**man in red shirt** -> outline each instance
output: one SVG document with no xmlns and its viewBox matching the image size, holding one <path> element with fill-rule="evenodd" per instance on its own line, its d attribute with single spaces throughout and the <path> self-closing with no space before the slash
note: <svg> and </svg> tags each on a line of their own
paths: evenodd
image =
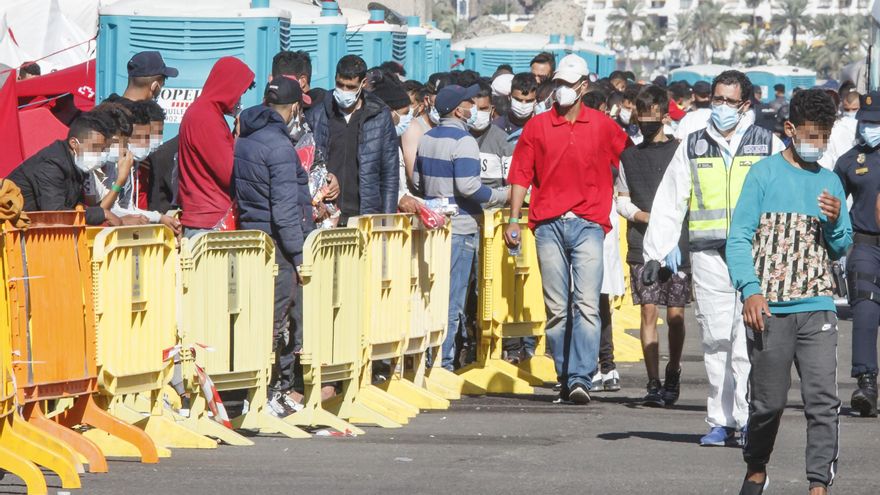
<svg viewBox="0 0 880 495">
<path fill-rule="evenodd" d="M 574 54 L 562 58 L 553 78 L 557 85 L 554 110 L 533 117 L 525 127 L 514 153 L 508 180 L 512 187 L 511 216 L 504 236 L 509 247 L 518 246 L 520 238 L 520 212 L 528 186 L 532 188 L 529 210 L 529 227 L 534 231 L 547 311 L 546 331 L 554 357 L 557 374 L 562 385 L 561 399 L 579 404 L 589 404 L 592 375 L 596 372 L 600 337 L 599 300 L 603 274 L 603 239 L 609 230 L 613 190 L 612 167 L 618 167 L 620 154 L 630 142 L 626 134 L 617 124 L 602 113 L 586 107 L 580 100 L 587 90 L 589 73 L 584 59 Z"/>
</svg>

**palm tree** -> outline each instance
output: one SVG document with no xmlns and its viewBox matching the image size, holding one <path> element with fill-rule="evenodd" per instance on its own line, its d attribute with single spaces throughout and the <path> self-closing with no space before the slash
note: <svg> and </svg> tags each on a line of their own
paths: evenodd
<svg viewBox="0 0 880 495">
<path fill-rule="evenodd" d="M 779 0 L 774 7 L 781 11 L 778 15 L 774 14 L 773 21 L 775 25 L 774 32 L 777 34 L 790 30 L 792 37 L 792 45 L 796 45 L 798 32 L 810 24 L 810 17 L 806 12 L 808 0 Z"/>
<path fill-rule="evenodd" d="M 770 36 L 770 32 L 762 27 L 756 25 L 746 29 L 747 38 L 740 44 L 740 54 L 750 67 L 764 64 L 769 57 L 769 54 L 774 52 L 778 42 Z"/>
<path fill-rule="evenodd" d="M 645 48 L 652 60 L 658 60 L 660 55 L 662 55 L 667 45 L 667 30 L 660 27 L 659 23 L 656 22 L 656 18 L 649 18 L 645 25 L 641 31 L 641 35 L 636 44 L 641 48 Z"/>
<path fill-rule="evenodd" d="M 765 0 L 745 0 L 745 3 L 748 8 L 752 9 L 750 24 L 753 29 L 756 24 L 757 17 L 756 13 L 757 9 Z"/>
<path fill-rule="evenodd" d="M 728 35 L 737 25 L 736 19 L 731 15 L 721 11 L 722 6 L 718 4 L 713 0 L 701 1 L 695 10 L 678 15 L 678 29 L 677 36 L 682 46 L 682 49 L 691 54 L 696 54 L 698 63 L 710 60 L 715 51 L 722 50 L 726 47 Z"/>
<path fill-rule="evenodd" d="M 838 28 L 838 16 L 826 14 L 821 14 L 814 17 L 809 24 L 808 29 L 816 37 L 823 38 L 833 33 Z"/>
<path fill-rule="evenodd" d="M 641 12 L 643 8 L 644 2 L 640 0 L 620 0 L 615 11 L 608 16 L 609 25 L 608 30 L 612 46 L 616 45 L 623 49 L 624 54 L 631 55 L 631 51 L 636 43 L 636 33 L 641 31 L 646 25 L 644 18 Z M 626 66 L 628 70 L 631 69 L 631 57 L 626 55 Z"/>
</svg>

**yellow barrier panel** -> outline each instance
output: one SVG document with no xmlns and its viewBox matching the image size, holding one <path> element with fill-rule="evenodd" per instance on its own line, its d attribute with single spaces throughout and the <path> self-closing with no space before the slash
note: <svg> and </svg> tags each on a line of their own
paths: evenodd
<svg viewBox="0 0 880 495">
<path fill-rule="evenodd" d="M 412 326 L 405 353 L 413 356 L 411 369 L 405 369 L 405 376 L 414 383 L 446 399 L 459 399 L 465 381 L 457 375 L 442 368 L 440 359 L 434 359 L 432 368 L 426 368 L 426 352 L 430 349 L 433 356 L 440 356 L 442 344 L 445 338 L 448 318 L 449 288 L 451 253 L 451 227 L 448 222 L 442 229 L 427 229 L 418 216 L 412 216 L 411 220 L 412 250 L 412 275 L 411 302 Z"/>
<path fill-rule="evenodd" d="M 234 428 L 258 430 L 269 433 L 280 433 L 292 438 L 310 438 L 309 434 L 269 413 L 267 396 L 273 356 L 272 340 L 274 296 L 274 280 L 277 270 L 274 260 L 275 245 L 268 235 L 259 231 L 206 232 L 183 242 L 180 255 L 181 277 L 180 323 L 178 331 L 191 405 L 189 418 L 177 418 L 178 422 L 193 430 L 234 445 L 253 445 L 252 441 L 208 417 L 206 399 L 200 387 L 194 364 L 202 367 L 219 391 L 247 390 L 248 409 L 245 413 L 230 420 Z"/>
<path fill-rule="evenodd" d="M 21 478 L 26 483 L 28 495 L 47 495 L 48 491 L 45 479 L 40 469 L 36 464 L 47 459 L 59 460 L 52 451 L 48 449 L 40 442 L 35 442 L 25 437 L 20 431 L 20 425 L 25 423 L 24 419 L 19 415 L 17 407 L 17 395 L 12 367 L 12 335 L 6 288 L 0 291 L 0 393 L 0 445 L 0 468 Z M 5 269 L 5 253 L 3 253 L 4 261 L 0 266 L 3 271 L 3 279 L 8 284 L 10 279 Z"/>
<path fill-rule="evenodd" d="M 509 256 L 503 237 L 504 221 L 509 215 L 509 209 L 484 211 L 480 252 L 480 268 L 478 310 L 481 332 L 476 362 L 457 372 L 467 381 L 463 392 L 468 394 L 495 393 L 533 393 L 533 387 L 557 379 L 553 359 L 547 355 L 544 331 L 546 315 L 534 236 L 528 228 L 522 228 L 521 253 L 516 257 Z M 535 355 L 525 361 L 519 367 L 502 360 L 502 338 L 536 337 Z M 523 209 L 523 219 L 527 218 L 528 211 Z"/>
<path fill-rule="evenodd" d="M 363 434 L 362 430 L 340 418 L 368 418 L 369 423 L 385 427 L 400 427 L 400 424 L 356 401 L 360 388 L 360 371 L 362 358 L 364 243 L 364 235 L 356 228 L 314 230 L 305 241 L 303 262 L 299 272 L 302 278 L 304 299 L 303 346 L 300 358 L 303 370 L 304 392 L 304 409 L 286 418 L 288 423 L 308 427 L 327 426 L 343 432 Z M 335 398 L 322 404 L 321 390 L 323 383 L 339 382 L 342 390 Z"/>
<path fill-rule="evenodd" d="M 85 424 L 98 428 L 140 447 L 143 462 L 158 462 L 154 445 L 142 431 L 108 414 L 97 406 L 92 395 L 97 391 L 96 352 L 91 273 L 86 239 L 84 214 L 80 211 L 31 212 L 31 226 L 24 231 L 7 224 L 3 230 L 6 267 L 10 280 L 7 286 L 9 290 L 14 352 L 22 358 L 14 367 L 19 387 L 19 397 L 24 405 L 23 415 L 30 423 L 66 444 L 73 450 L 68 456 L 75 464 L 79 464 L 77 453 L 88 461 L 90 472 L 107 472 L 107 461 L 98 446 L 71 428 Z M 44 416 L 43 408 L 45 400 L 66 398 L 72 401 L 69 409 L 49 420 Z"/>
<path fill-rule="evenodd" d="M 164 226 L 137 226 L 91 230 L 93 286 L 97 335 L 97 358 L 101 405 L 115 416 L 142 429 L 160 446 L 186 448 L 217 448 L 215 441 L 177 424 L 165 410 L 160 394 L 170 376 L 172 363 L 163 359 L 163 352 L 176 344 L 176 309 L 175 280 L 177 257 L 173 232 Z M 98 444 L 107 455 L 132 456 L 130 445 L 120 443 L 94 429 L 85 434 Z M 138 405 L 138 393 L 146 406 Z M 159 455 L 169 455 L 166 448 Z"/>
<path fill-rule="evenodd" d="M 405 341 L 411 324 L 410 307 L 410 289 L 411 285 L 410 268 L 411 244 L 409 216 L 401 214 L 391 215 L 372 215 L 359 217 L 352 220 L 364 234 L 366 241 L 364 283 L 364 356 L 360 381 L 361 389 L 358 398 L 368 407 L 378 411 L 404 425 L 419 412 L 419 407 L 430 407 L 432 398 L 426 390 L 409 387 L 400 382 L 398 371 Z M 390 360 L 390 377 L 379 385 L 372 385 L 373 361 Z M 359 423 L 358 418 L 353 418 L 352 422 Z"/>
<path fill-rule="evenodd" d="M 630 280 L 630 272 L 629 265 L 624 263 L 625 294 L 619 308 L 613 310 L 612 320 L 613 324 L 614 358 L 616 362 L 640 362 L 643 358 L 643 354 L 640 339 L 626 333 L 627 329 L 640 329 L 641 319 L 640 307 L 633 304 Z M 625 261 L 628 248 L 626 235 L 627 229 L 627 223 L 626 219 L 621 219 L 619 224 L 620 240 L 620 255 Z M 658 325 L 663 324 L 663 320 L 658 318 Z"/>
</svg>

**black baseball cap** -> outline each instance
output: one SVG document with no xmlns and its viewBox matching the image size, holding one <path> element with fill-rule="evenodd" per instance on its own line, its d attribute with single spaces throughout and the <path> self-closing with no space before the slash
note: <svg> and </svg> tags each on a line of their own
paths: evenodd
<svg viewBox="0 0 880 495">
<path fill-rule="evenodd" d="M 706 97 L 710 96 L 711 90 L 711 86 L 708 82 L 700 80 L 700 81 L 695 82 L 692 88 L 694 94 L 702 97 Z"/>
<path fill-rule="evenodd" d="M 873 91 L 860 97 L 860 108 L 856 115 L 856 120 L 874 123 L 880 123 L 880 91 Z"/>
<path fill-rule="evenodd" d="M 458 85 L 451 85 L 441 88 L 436 97 L 434 106 L 441 117 L 447 115 L 460 105 L 463 101 L 470 100 L 476 97 L 480 90 L 478 83 L 465 88 Z"/>
<path fill-rule="evenodd" d="M 307 95 L 303 93 L 298 81 L 292 77 L 281 75 L 273 78 L 267 85 L 264 94 L 264 99 L 267 104 L 275 104 L 280 105 L 296 103 L 300 103 L 311 104 L 311 100 Z"/>
<path fill-rule="evenodd" d="M 129 77 L 145 77 L 161 75 L 167 77 L 177 77 L 179 73 L 178 69 L 166 66 L 161 54 L 157 51 L 143 51 L 134 55 L 127 64 L 127 68 Z"/>
</svg>

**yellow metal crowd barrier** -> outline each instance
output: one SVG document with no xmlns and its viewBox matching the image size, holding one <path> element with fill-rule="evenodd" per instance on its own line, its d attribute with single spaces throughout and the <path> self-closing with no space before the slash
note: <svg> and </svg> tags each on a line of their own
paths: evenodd
<svg viewBox="0 0 880 495">
<path fill-rule="evenodd" d="M 510 211 L 498 209 L 484 212 L 480 250 L 478 317 L 481 333 L 476 362 L 460 370 L 458 374 L 466 380 L 464 392 L 468 394 L 495 393 L 533 393 L 533 386 L 557 380 L 553 360 L 546 353 L 546 339 L 544 333 L 546 317 L 541 278 L 533 233 L 527 228 L 522 229 L 520 256 L 510 256 L 502 234 Z M 536 337 L 535 355 L 517 366 L 502 359 L 502 342 L 504 338 Z M 527 219 L 528 211 L 523 209 L 523 220 Z"/>
<path fill-rule="evenodd" d="M 172 373 L 172 362 L 164 357 L 177 344 L 176 325 L 176 297 L 175 282 L 178 259 L 174 236 L 170 229 L 163 226 L 150 225 L 99 229 L 90 229 L 93 288 L 97 333 L 97 358 L 101 405 L 115 416 L 144 430 L 159 447 L 160 456 L 169 456 L 168 447 L 189 448 L 216 448 L 216 441 L 177 424 L 164 405 L 161 393 Z M 89 430 L 86 435 L 98 444 L 107 455 L 130 456 L 140 454 L 132 451 L 130 444 L 119 442 L 97 430 Z"/>
<path fill-rule="evenodd" d="M 208 401 L 200 381 L 209 376 L 218 391 L 247 390 L 247 411 L 230 421 L 235 429 L 249 429 L 272 433 L 280 433 L 292 438 L 308 438 L 310 434 L 268 413 L 267 396 L 273 357 L 272 344 L 274 296 L 274 279 L 278 270 L 274 260 L 275 247 L 271 238 L 261 231 L 204 232 L 182 242 L 180 257 L 181 276 L 179 281 L 181 318 L 178 327 L 181 355 L 191 404 L 188 418 L 177 417 L 178 422 L 193 430 L 234 445 L 253 445 L 252 441 L 208 416 Z"/>
</svg>

